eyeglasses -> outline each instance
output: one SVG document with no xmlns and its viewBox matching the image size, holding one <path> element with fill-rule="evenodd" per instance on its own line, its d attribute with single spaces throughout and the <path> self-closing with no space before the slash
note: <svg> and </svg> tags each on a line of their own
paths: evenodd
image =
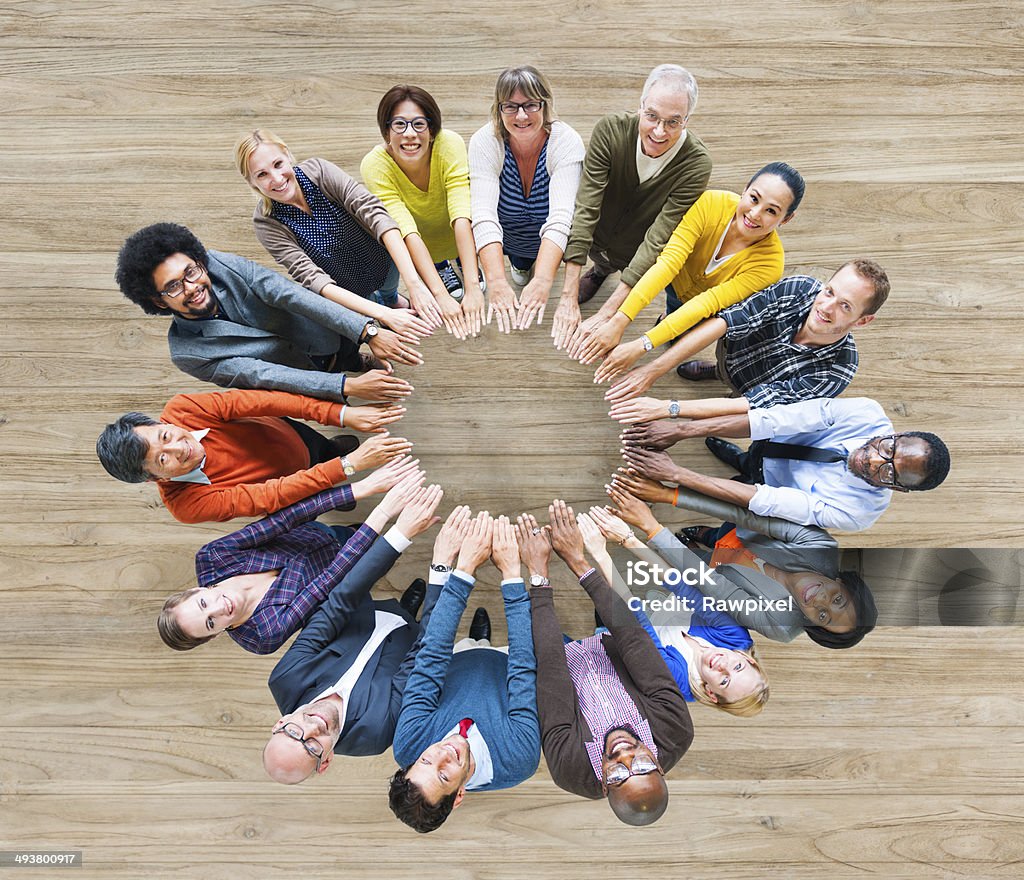
<svg viewBox="0 0 1024 880">
<path fill-rule="evenodd" d="M 660 122 L 666 132 L 674 132 L 680 129 L 686 121 L 686 118 L 675 117 L 668 119 L 663 119 L 655 113 L 649 110 L 643 110 L 642 114 L 645 120 L 650 124 L 656 127 Z"/>
<path fill-rule="evenodd" d="M 635 757 L 632 762 L 632 767 L 628 768 L 623 764 L 619 763 L 613 764 L 608 770 L 605 776 L 606 785 L 614 787 L 619 786 L 633 776 L 645 776 L 660 769 L 656 763 L 649 759 L 642 757 Z"/>
<path fill-rule="evenodd" d="M 315 772 L 319 772 L 324 752 L 322 745 L 316 740 L 311 738 L 307 739 L 304 735 L 302 729 L 295 723 L 289 722 L 273 732 L 272 735 L 283 733 L 292 739 L 301 743 L 308 754 L 316 760 Z"/>
<path fill-rule="evenodd" d="M 877 470 L 876 475 L 877 481 L 883 485 L 904 488 L 898 481 L 898 476 L 894 462 L 897 447 L 898 435 L 892 435 L 879 439 L 875 444 L 879 455 L 883 458 L 884 462 Z"/>
<path fill-rule="evenodd" d="M 198 282 L 206 270 L 203 265 L 199 263 L 192 263 L 185 270 L 182 278 L 172 281 L 166 285 L 164 289 L 160 291 L 160 295 L 171 299 L 176 298 L 184 292 L 185 288 L 185 282 L 194 283 Z"/>
<path fill-rule="evenodd" d="M 396 117 L 389 120 L 387 124 L 391 131 L 400 134 L 404 133 L 408 127 L 412 128 L 414 132 L 422 132 L 428 129 L 430 121 L 428 118 L 420 116 L 409 120 L 400 117 Z"/>
<path fill-rule="evenodd" d="M 498 106 L 499 111 L 504 115 L 517 115 L 520 109 L 524 110 L 528 113 L 534 113 L 539 111 L 544 107 L 545 101 L 535 100 L 523 103 L 511 102 L 501 102 Z"/>
</svg>

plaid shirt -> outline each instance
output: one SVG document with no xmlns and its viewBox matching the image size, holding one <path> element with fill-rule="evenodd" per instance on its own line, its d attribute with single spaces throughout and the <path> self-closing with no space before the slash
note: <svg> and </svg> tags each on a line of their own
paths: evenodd
<svg viewBox="0 0 1024 880">
<path fill-rule="evenodd" d="M 345 485 L 322 491 L 202 547 L 196 555 L 197 579 L 200 587 L 210 587 L 232 576 L 277 570 L 281 572 L 246 623 L 228 631 L 231 638 L 248 651 L 259 654 L 272 653 L 305 624 L 320 604 L 373 543 L 378 535 L 363 523 L 342 548 L 331 531 L 311 522 L 320 514 L 335 509 L 351 509 L 354 505 L 351 488 Z"/>
<path fill-rule="evenodd" d="M 842 393 L 853 379 L 858 365 L 858 356 L 852 333 L 827 346 L 811 347 L 795 344 L 792 340 L 803 324 L 817 295 L 824 285 L 809 275 L 789 276 L 718 314 L 728 325 L 724 340 L 726 371 L 733 386 L 748 399 L 751 408 L 764 408 L 811 399 L 836 397 Z"/>
</svg>

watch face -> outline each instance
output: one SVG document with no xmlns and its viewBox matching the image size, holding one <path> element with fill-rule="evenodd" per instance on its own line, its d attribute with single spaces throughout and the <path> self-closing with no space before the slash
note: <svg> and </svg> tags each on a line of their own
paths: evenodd
<svg viewBox="0 0 1024 880">
<path fill-rule="evenodd" d="M 669 412 L 670 416 L 674 417 L 678 416 L 680 409 L 680 404 L 676 401 L 671 401 L 669 408 Z"/>
<path fill-rule="evenodd" d="M 371 323 L 366 326 L 366 333 L 367 337 L 373 337 L 377 335 L 379 331 L 379 329 L 376 325 Z"/>
</svg>

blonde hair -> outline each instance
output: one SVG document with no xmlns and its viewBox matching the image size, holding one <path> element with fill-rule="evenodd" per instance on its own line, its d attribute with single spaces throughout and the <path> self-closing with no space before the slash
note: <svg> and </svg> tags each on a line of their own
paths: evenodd
<svg viewBox="0 0 1024 880">
<path fill-rule="evenodd" d="M 687 664 L 690 690 L 697 702 L 714 707 L 738 717 L 753 717 L 762 711 L 769 698 L 770 693 L 768 677 L 756 657 L 756 648 L 752 645 L 748 651 L 736 651 L 747 658 L 750 665 L 757 670 L 763 680 L 763 687 L 733 702 L 715 701 L 707 694 L 696 663 Z"/>
<path fill-rule="evenodd" d="M 495 88 L 495 97 L 491 109 L 491 117 L 496 137 L 502 140 L 508 140 L 509 135 L 502 122 L 502 115 L 499 109 L 500 104 L 509 101 L 516 90 L 521 91 L 529 101 L 543 101 L 543 126 L 549 133 L 556 118 L 550 85 L 545 76 L 532 66 L 525 65 L 520 67 L 505 69 L 498 77 Z"/>
<path fill-rule="evenodd" d="M 257 128 L 250 133 L 241 137 L 236 144 L 234 150 L 234 157 L 237 170 L 250 186 L 260 197 L 262 214 L 269 215 L 272 209 L 272 200 L 264 194 L 252 183 L 249 168 L 249 162 L 256 149 L 264 144 L 270 144 L 278 147 L 283 151 L 290 163 L 294 164 L 294 159 L 286 143 L 270 130 Z"/>
</svg>

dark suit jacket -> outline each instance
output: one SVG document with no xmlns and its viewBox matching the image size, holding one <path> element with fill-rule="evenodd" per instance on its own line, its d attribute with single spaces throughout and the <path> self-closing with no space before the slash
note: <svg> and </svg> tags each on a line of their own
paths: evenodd
<svg viewBox="0 0 1024 880">
<path fill-rule="evenodd" d="M 336 683 L 352 664 L 374 631 L 376 609 L 398 614 L 408 621 L 407 625 L 390 633 L 368 662 L 350 695 L 342 734 L 334 749 L 334 753 L 359 756 L 380 754 L 391 746 L 405 686 L 420 645 L 421 625 L 414 622 L 396 600 L 374 601 L 368 593 L 372 585 L 390 569 L 399 554 L 381 537 L 374 544 L 330 594 L 270 674 L 269 687 L 282 713 L 290 713 Z M 432 587 L 428 592 L 423 614 L 423 629 L 441 589 Z"/>
<path fill-rule="evenodd" d="M 186 373 L 221 386 L 282 391 L 343 402 L 341 375 L 319 371 L 310 356 L 334 356 L 346 338 L 356 345 L 368 318 L 309 291 L 292 281 L 253 262 L 233 254 L 208 251 L 208 269 L 213 291 L 221 308 L 216 319 L 191 320 L 175 315 L 167 335 L 173 363 Z"/>
<path fill-rule="evenodd" d="M 621 598 L 615 594 L 602 575 L 595 569 L 580 582 L 611 632 L 603 636 L 602 644 L 621 682 L 641 714 L 649 722 L 662 768 L 667 772 L 677 763 L 693 741 L 693 728 L 685 700 L 653 641 Z M 535 587 L 530 590 L 532 623 L 537 666 L 537 693 L 543 751 L 552 779 L 561 789 L 596 800 L 603 796 L 601 786 L 592 766 L 585 746 L 594 736 L 579 706 L 574 684 L 566 662 L 562 631 L 555 614 L 551 587 Z"/>
</svg>

